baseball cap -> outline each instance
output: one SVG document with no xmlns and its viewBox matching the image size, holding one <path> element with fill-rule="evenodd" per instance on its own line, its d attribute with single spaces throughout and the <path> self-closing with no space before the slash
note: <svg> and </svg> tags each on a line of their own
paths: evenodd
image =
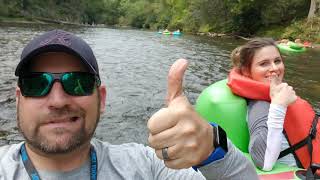
<svg viewBox="0 0 320 180">
<path fill-rule="evenodd" d="M 23 50 L 21 56 L 20 61 L 16 68 L 15 73 L 16 77 L 22 75 L 26 70 L 27 65 L 32 59 L 40 54 L 48 52 L 64 52 L 78 57 L 87 68 L 89 72 L 99 76 L 99 71 L 97 62 L 92 50 L 90 46 L 82 39 L 69 32 L 57 29 L 50 31 L 46 32 L 36 37 L 27 44 Z"/>
</svg>

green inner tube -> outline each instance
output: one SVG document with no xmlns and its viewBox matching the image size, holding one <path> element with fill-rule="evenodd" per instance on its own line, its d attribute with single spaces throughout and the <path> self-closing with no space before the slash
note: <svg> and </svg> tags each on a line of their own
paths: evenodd
<svg viewBox="0 0 320 180">
<path fill-rule="evenodd" d="M 298 44 L 290 41 L 289 43 L 288 41 L 288 45 L 290 48 L 298 50 L 303 48 L 303 45 Z"/>
<path fill-rule="evenodd" d="M 248 152 L 249 137 L 249 133 L 247 125 L 247 103 L 245 99 L 241 97 L 237 96 L 232 93 L 230 89 L 227 85 L 227 79 L 216 82 L 202 91 L 198 98 L 196 102 L 195 108 L 198 113 L 205 119 L 210 122 L 218 123 L 227 133 L 228 138 L 232 141 L 235 146 L 241 150 L 248 159 L 252 160 Z M 272 171 L 265 172 L 260 170 L 256 168 L 258 175 L 263 179 L 264 177 L 270 179 L 299 179 L 295 176 L 295 172 L 300 169 L 298 168 L 289 166 L 284 164 L 276 163 Z"/>
<path fill-rule="evenodd" d="M 172 33 L 170 32 L 163 32 L 164 35 L 170 35 Z"/>
<path fill-rule="evenodd" d="M 301 53 L 306 51 L 306 48 L 304 47 L 300 47 L 299 49 L 295 49 L 290 46 L 281 44 L 278 44 L 277 46 L 281 53 Z"/>
<path fill-rule="evenodd" d="M 241 97 L 234 95 L 226 84 L 227 80 L 226 79 L 215 83 L 208 87 L 201 93 L 196 102 L 196 111 L 205 119 L 210 122 L 218 123 L 227 133 L 229 138 L 233 143 L 237 147 L 243 152 L 248 152 L 249 136 L 248 128 L 246 120 L 247 108 L 247 103 L 245 99 Z M 241 136 L 238 135 L 241 134 Z"/>
<path fill-rule="evenodd" d="M 257 168 L 256 169 L 257 174 L 258 174 L 261 179 L 265 178 L 268 179 L 301 179 L 296 176 L 296 171 L 301 170 L 303 170 L 302 169 L 295 167 L 291 167 L 285 164 L 277 163 L 276 163 L 273 168 L 272 171 L 263 171 Z M 248 153 L 244 153 L 245 156 L 253 163 L 253 162 L 250 155 Z"/>
</svg>

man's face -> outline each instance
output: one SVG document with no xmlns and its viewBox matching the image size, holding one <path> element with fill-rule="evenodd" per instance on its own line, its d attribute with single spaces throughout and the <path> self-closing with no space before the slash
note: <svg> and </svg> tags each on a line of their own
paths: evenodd
<svg viewBox="0 0 320 180">
<path fill-rule="evenodd" d="M 49 94 L 43 97 L 23 97 L 18 86 L 16 90 L 17 110 L 17 117 L 19 130 L 25 138 L 27 143 L 33 148 L 42 152 L 52 154 L 71 152 L 76 149 L 88 144 L 94 133 L 96 127 L 99 120 L 100 114 L 104 111 L 105 105 L 106 90 L 104 86 L 101 86 L 94 90 L 93 94 L 86 96 L 73 96 L 66 93 L 63 89 L 62 85 L 59 81 L 55 81 Z M 37 72 L 46 72 L 57 73 L 77 71 L 86 71 L 80 60 L 73 56 L 63 53 L 47 53 L 39 56 L 32 61 L 32 66 L 30 67 L 30 71 Z"/>
</svg>

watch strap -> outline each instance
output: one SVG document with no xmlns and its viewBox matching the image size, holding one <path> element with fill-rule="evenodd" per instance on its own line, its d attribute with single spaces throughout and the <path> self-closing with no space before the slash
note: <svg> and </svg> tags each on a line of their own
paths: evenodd
<svg viewBox="0 0 320 180">
<path fill-rule="evenodd" d="M 221 147 L 216 148 L 214 151 L 213 151 L 209 157 L 200 164 L 195 166 L 192 166 L 193 169 L 197 171 L 197 169 L 203 166 L 205 166 L 213 162 L 221 159 L 224 158 L 224 157 L 226 153 Z"/>
<path fill-rule="evenodd" d="M 210 122 L 208 123 L 213 126 L 213 132 L 214 134 L 213 143 L 215 147 L 214 151 L 211 153 L 209 157 L 198 165 L 194 166 L 192 166 L 193 169 L 197 171 L 198 168 L 204 166 L 213 162 L 221 159 L 224 158 L 225 154 L 228 152 L 228 148 L 222 147 L 220 146 L 219 142 L 221 142 L 219 139 L 218 141 L 215 139 L 224 138 L 225 138 L 225 142 L 227 142 L 227 137 L 220 137 L 221 135 L 221 133 L 219 133 L 219 129 L 220 130 L 218 125 L 214 123 Z M 221 129 L 224 131 L 222 128 Z M 225 132 L 224 133 L 225 135 Z M 222 134 L 223 136 L 223 133 Z M 227 144 L 226 145 L 227 147 Z"/>
</svg>

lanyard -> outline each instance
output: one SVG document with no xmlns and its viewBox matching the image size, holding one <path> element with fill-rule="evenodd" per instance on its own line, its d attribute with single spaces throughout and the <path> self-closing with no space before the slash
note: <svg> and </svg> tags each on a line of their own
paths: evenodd
<svg viewBox="0 0 320 180">
<path fill-rule="evenodd" d="M 28 174 L 31 179 L 32 180 L 41 180 L 41 179 L 38 173 L 33 164 L 29 158 L 28 153 L 27 155 L 25 144 L 22 144 L 20 151 L 20 153 L 23 163 Z M 90 166 L 90 179 L 93 180 L 97 180 L 97 159 L 96 152 L 93 146 L 91 146 L 90 151 Z"/>
</svg>

